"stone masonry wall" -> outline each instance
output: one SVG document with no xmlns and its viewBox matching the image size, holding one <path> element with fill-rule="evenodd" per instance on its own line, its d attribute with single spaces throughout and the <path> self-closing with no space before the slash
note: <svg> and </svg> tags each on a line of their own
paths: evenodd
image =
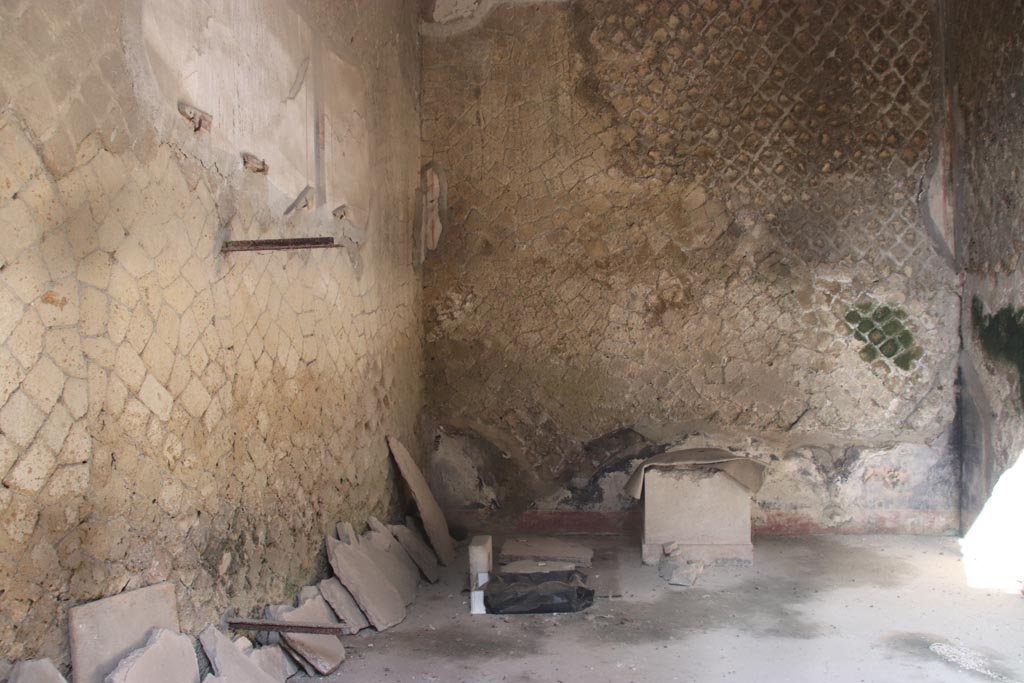
<svg viewBox="0 0 1024 683">
<path fill-rule="evenodd" d="M 1024 1 L 947 3 L 951 98 L 955 120 L 956 152 L 954 170 L 954 194 L 959 263 L 965 274 L 963 317 L 964 368 L 963 389 L 964 492 L 965 530 L 980 511 L 1000 475 L 1017 460 L 1024 445 L 1024 393 L 1021 388 L 1024 365 L 1024 189 L 1022 162 L 1024 155 L 1024 38 L 1018 30 L 1024 20 Z"/>
<path fill-rule="evenodd" d="M 516 486 L 532 488 L 534 501 L 592 475 L 602 463 L 588 457 L 585 443 L 631 427 L 656 443 L 703 442 L 760 452 L 773 461 L 754 516 L 762 530 L 950 530 L 956 527 L 957 461 L 947 444 L 953 419 L 958 339 L 958 285 L 954 269 L 933 240 L 924 214 L 942 108 L 935 3 L 692 0 L 579 0 L 572 2 L 498 6 L 472 31 L 425 27 L 423 161 L 438 161 L 449 172 L 449 222 L 439 250 L 428 259 L 424 274 L 429 407 L 437 424 L 486 437 L 526 473 Z"/>
<path fill-rule="evenodd" d="M 184 628 L 203 628 L 229 606 L 248 610 L 287 597 L 322 569 L 321 546 L 325 533 L 342 517 L 356 522 L 392 510 L 397 496 L 384 438 L 392 432 L 411 444 L 422 401 L 420 285 L 411 265 L 414 191 L 418 183 L 419 53 L 414 1 L 312 1 L 301 6 L 335 53 L 361 69 L 369 93 L 366 112 L 376 207 L 361 249 L 218 255 L 222 239 L 289 236 L 276 206 L 271 212 L 265 178 L 243 172 L 239 150 L 219 148 L 177 114 L 175 101 L 140 101 L 144 77 L 125 56 L 139 41 L 136 0 L 17 0 L 0 4 L 0 390 L 0 648 L 10 659 L 48 655 L 66 664 L 66 612 L 74 604 L 164 580 L 176 582 Z M 291 227 L 314 235 L 328 227 L 309 216 Z M 246 26 L 236 26 L 240 40 L 250 40 Z"/>
</svg>

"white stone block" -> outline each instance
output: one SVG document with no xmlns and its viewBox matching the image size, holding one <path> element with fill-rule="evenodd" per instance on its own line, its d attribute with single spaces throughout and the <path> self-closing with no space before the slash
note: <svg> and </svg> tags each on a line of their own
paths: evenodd
<svg viewBox="0 0 1024 683">
<path fill-rule="evenodd" d="M 493 562 L 493 542 L 491 536 L 474 536 L 471 541 L 469 548 L 469 569 L 471 578 L 481 573 L 488 573 L 491 571 Z"/>
</svg>

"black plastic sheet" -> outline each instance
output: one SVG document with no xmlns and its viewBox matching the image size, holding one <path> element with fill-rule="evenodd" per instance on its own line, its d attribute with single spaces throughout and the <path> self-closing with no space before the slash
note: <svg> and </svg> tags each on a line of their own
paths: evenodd
<svg viewBox="0 0 1024 683">
<path fill-rule="evenodd" d="M 595 591 L 585 585 L 585 575 L 577 570 L 522 574 L 494 574 L 484 589 L 485 605 L 489 613 L 502 614 L 527 614 L 580 612 L 593 604 Z"/>
</svg>

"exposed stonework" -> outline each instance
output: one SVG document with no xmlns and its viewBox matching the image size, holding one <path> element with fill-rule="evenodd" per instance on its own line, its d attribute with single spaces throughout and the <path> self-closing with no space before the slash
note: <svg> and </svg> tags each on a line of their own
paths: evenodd
<svg viewBox="0 0 1024 683">
<path fill-rule="evenodd" d="M 312 212 L 286 224 L 274 203 L 273 177 L 243 172 L 241 152 L 205 130 L 195 133 L 170 97 L 139 102 L 149 71 L 126 59 L 125 48 L 141 55 L 140 2 L 47 0 L 3 3 L 0 18 L 0 260 L 0 633 L 4 655 L 16 659 L 44 655 L 66 665 L 66 610 L 70 605 L 168 579 L 178 585 L 182 629 L 194 631 L 212 622 L 229 604 L 244 612 L 288 596 L 323 570 L 322 539 L 338 520 L 385 514 L 397 498 L 384 434 L 399 434 L 409 445 L 422 400 L 418 279 L 411 266 L 411 234 L 418 169 L 419 52 L 414 1 L 311 2 L 296 5 L 322 33 L 327 47 L 362 73 L 367 84 L 366 119 L 376 204 L 361 249 L 219 255 L 223 238 L 278 237 L 288 230 L 317 234 L 333 227 L 335 219 Z M 226 45 L 251 39 L 244 24 L 219 39 Z"/>
<path fill-rule="evenodd" d="M 958 255 L 965 277 L 962 321 L 964 346 L 961 409 L 964 464 L 964 527 L 968 528 L 986 501 L 1001 474 L 1015 463 L 1024 447 L 1024 404 L 1020 387 L 1022 379 L 1013 363 L 985 352 L 975 310 L 976 305 L 984 316 L 1018 310 L 1024 303 L 1024 183 L 1021 160 L 1024 156 L 1024 95 L 1020 86 L 1024 73 L 1024 40 L 1017 29 L 1024 20 L 1024 1 L 985 1 L 968 3 L 946 2 L 952 112 L 956 123 L 954 182 Z"/>
<path fill-rule="evenodd" d="M 484 436 L 542 482 L 585 481 L 596 469 L 580 445 L 629 425 L 667 444 L 698 428 L 730 446 L 750 436 L 770 440 L 776 457 L 806 453 L 793 471 L 772 465 L 781 480 L 769 507 L 795 500 L 805 483 L 793 474 L 817 467 L 803 448 L 813 445 L 855 457 L 864 449 L 886 449 L 894 466 L 924 449 L 933 454 L 920 461 L 944 474 L 930 502 L 883 527 L 947 530 L 955 523 L 955 487 L 947 486 L 953 455 L 943 445 L 953 417 L 959 287 L 951 265 L 935 251 L 917 205 L 924 187 L 939 95 L 934 8 L 931 2 L 889 3 L 582 0 L 566 5 L 500 6 L 473 32 L 424 39 L 424 161 L 437 161 L 449 174 L 449 221 L 443 243 L 425 265 L 428 379 L 435 422 Z M 887 359 L 861 360 L 863 347 L 844 319 L 864 299 L 905 311 L 915 344 Z M 790 520 L 808 528 L 875 527 L 871 498 L 852 504 L 834 519 L 810 507 Z M 921 466 L 907 464 L 917 480 L 893 482 L 907 498 L 929 497 Z"/>
</svg>

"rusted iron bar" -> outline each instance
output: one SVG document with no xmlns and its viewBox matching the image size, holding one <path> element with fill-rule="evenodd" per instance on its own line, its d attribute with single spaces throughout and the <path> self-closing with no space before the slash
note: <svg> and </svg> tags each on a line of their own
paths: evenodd
<svg viewBox="0 0 1024 683">
<path fill-rule="evenodd" d="M 321 634 L 336 635 L 340 636 L 348 634 L 350 630 L 344 623 L 330 624 L 302 622 L 286 622 L 266 620 L 240 619 L 228 619 L 227 623 L 228 627 L 233 630 Z"/>
<path fill-rule="evenodd" d="M 304 249 L 337 248 L 333 237 L 312 237 L 310 238 L 293 238 L 258 240 L 245 240 L 227 241 L 223 244 L 221 252 L 251 251 L 290 250 Z"/>
</svg>

